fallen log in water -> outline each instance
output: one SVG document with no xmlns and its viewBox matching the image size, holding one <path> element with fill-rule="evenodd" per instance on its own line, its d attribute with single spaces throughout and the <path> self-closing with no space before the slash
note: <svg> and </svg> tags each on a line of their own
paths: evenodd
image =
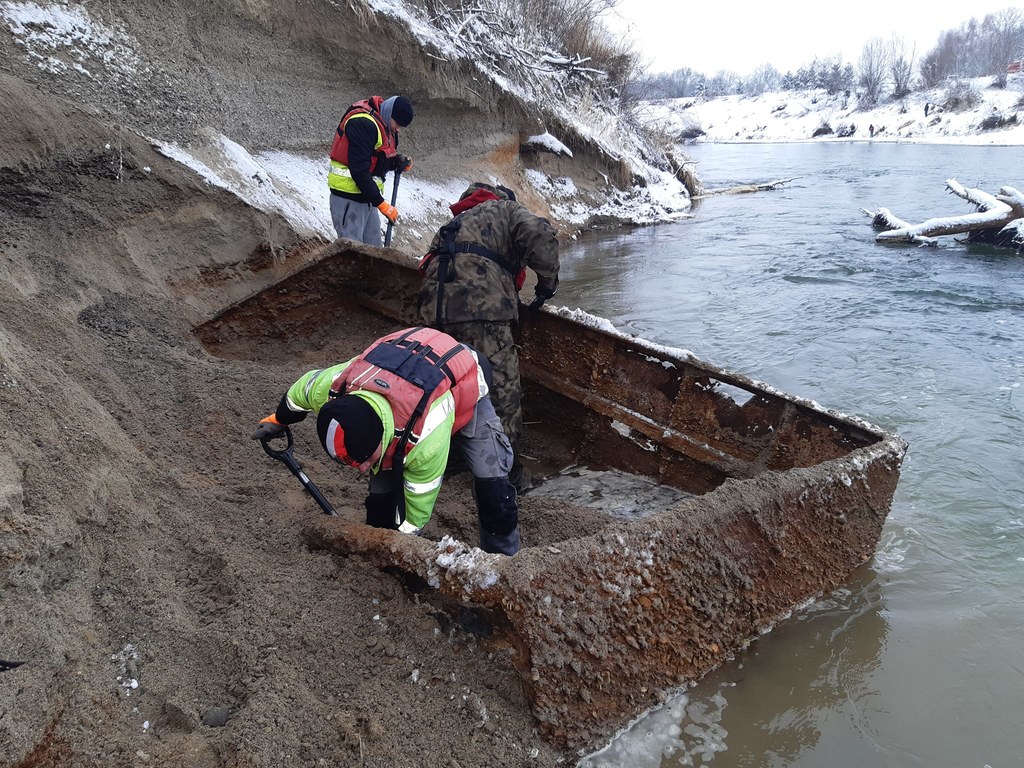
<svg viewBox="0 0 1024 768">
<path fill-rule="evenodd" d="M 876 242 L 901 243 L 916 243 L 922 245 L 937 245 L 937 237 L 967 233 L 967 242 L 982 242 L 1014 248 L 1019 252 L 1024 246 L 1024 194 L 1012 187 L 1002 186 L 997 196 L 976 188 L 966 188 L 954 179 L 950 179 L 946 181 L 947 191 L 975 205 L 975 212 L 963 215 L 931 218 L 917 224 L 910 223 L 896 216 L 886 208 L 879 208 L 875 211 L 863 209 L 866 214 L 872 218 L 872 224 L 875 229 L 883 230 L 876 236 Z"/>
<path fill-rule="evenodd" d="M 786 179 L 780 179 L 768 182 L 742 185 L 716 190 L 706 190 L 698 195 L 692 196 L 692 199 L 696 200 L 714 196 L 730 194 L 742 194 L 763 191 L 769 191 L 777 189 L 780 186 L 799 179 L 801 177 L 794 177 Z"/>
</svg>

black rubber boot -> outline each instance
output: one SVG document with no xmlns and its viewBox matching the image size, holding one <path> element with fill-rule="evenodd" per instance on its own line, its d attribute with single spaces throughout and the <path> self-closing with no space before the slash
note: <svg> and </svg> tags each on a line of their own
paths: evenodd
<svg viewBox="0 0 1024 768">
<path fill-rule="evenodd" d="M 400 522 L 397 516 L 397 505 L 392 493 L 371 493 L 366 497 L 364 502 L 366 509 L 366 524 L 373 527 L 389 529 L 398 529 Z"/>
<path fill-rule="evenodd" d="M 507 478 L 476 479 L 474 485 L 480 525 L 480 547 L 486 552 L 514 555 L 518 552 L 521 544 L 518 523 L 518 508 L 516 498 L 516 490 Z"/>
<path fill-rule="evenodd" d="M 527 492 L 532 488 L 532 473 L 522 463 L 518 448 L 518 444 L 513 444 L 513 461 L 511 469 L 509 473 L 509 480 L 516 489 L 520 496 Z"/>
<path fill-rule="evenodd" d="M 481 527 L 480 538 L 480 547 L 484 552 L 502 554 L 511 556 L 516 554 L 519 550 L 521 546 L 520 530 L 518 526 L 511 532 L 504 535 L 498 535 L 490 533 Z"/>
<path fill-rule="evenodd" d="M 509 480 L 516 489 L 519 495 L 526 494 L 532 487 L 532 472 L 522 464 L 517 458 L 513 464 L 509 476 Z"/>
</svg>

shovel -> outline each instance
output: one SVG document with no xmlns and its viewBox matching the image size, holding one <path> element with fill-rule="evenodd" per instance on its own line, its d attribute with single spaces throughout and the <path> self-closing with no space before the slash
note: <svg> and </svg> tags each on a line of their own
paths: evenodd
<svg viewBox="0 0 1024 768">
<path fill-rule="evenodd" d="M 390 203 L 393 208 L 396 202 L 401 173 L 401 169 L 395 171 L 392 194 Z M 384 241 L 384 247 L 389 247 L 391 240 L 394 223 L 389 220 L 387 226 Z"/>
<path fill-rule="evenodd" d="M 337 516 L 336 512 L 330 503 L 302 470 L 300 465 L 293 455 L 293 437 L 290 429 L 286 427 L 284 433 L 287 439 L 287 444 L 285 448 L 279 450 L 271 448 L 269 444 L 270 438 L 261 438 L 260 441 L 264 450 L 270 457 L 280 461 L 299 479 L 305 489 L 313 498 L 321 508 L 326 515 Z"/>
</svg>

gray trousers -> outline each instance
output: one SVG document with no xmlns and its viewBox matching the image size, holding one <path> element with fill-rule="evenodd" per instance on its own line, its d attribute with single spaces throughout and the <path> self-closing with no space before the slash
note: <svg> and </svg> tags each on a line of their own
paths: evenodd
<svg viewBox="0 0 1024 768">
<path fill-rule="evenodd" d="M 513 453 L 510 443 L 488 395 L 478 401 L 472 420 L 461 430 L 452 436 L 453 447 L 457 447 L 461 451 L 472 474 L 475 479 L 494 479 L 507 477 L 512 465 Z M 389 492 L 393 489 L 392 470 L 369 475 L 369 490 L 371 494 Z"/>
<path fill-rule="evenodd" d="M 381 247 L 382 243 L 380 216 L 376 208 L 368 203 L 359 203 L 335 194 L 330 194 L 330 212 L 337 236 L 359 241 L 369 245 Z"/>
<path fill-rule="evenodd" d="M 477 402 L 472 420 L 461 430 L 453 436 L 453 444 L 460 449 L 474 477 L 474 487 L 480 527 L 480 547 L 486 552 L 513 555 L 519 551 L 521 544 L 515 488 L 508 479 L 508 473 L 512 465 L 514 451 L 488 396 Z M 370 474 L 369 495 L 366 500 L 368 524 L 385 528 L 396 528 L 405 533 L 417 533 L 421 530 L 400 522 L 392 493 L 394 469 L 374 475 Z"/>
<path fill-rule="evenodd" d="M 489 396 L 485 396 L 477 404 L 472 420 L 459 432 L 453 435 L 453 444 L 461 450 L 474 479 L 490 479 L 507 477 L 512 466 L 513 454 L 511 443 L 503 428 Z"/>
</svg>

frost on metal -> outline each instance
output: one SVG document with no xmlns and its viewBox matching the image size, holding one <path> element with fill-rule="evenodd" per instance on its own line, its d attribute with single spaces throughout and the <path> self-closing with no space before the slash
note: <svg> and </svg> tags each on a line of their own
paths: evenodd
<svg viewBox="0 0 1024 768">
<path fill-rule="evenodd" d="M 427 565 L 428 583 L 431 587 L 440 588 L 442 577 L 457 580 L 467 591 L 484 590 L 497 584 L 498 576 L 495 566 L 498 556 L 484 552 L 478 548 L 469 546 L 453 537 L 445 535 L 436 545 L 436 555 L 433 561 Z"/>
</svg>

